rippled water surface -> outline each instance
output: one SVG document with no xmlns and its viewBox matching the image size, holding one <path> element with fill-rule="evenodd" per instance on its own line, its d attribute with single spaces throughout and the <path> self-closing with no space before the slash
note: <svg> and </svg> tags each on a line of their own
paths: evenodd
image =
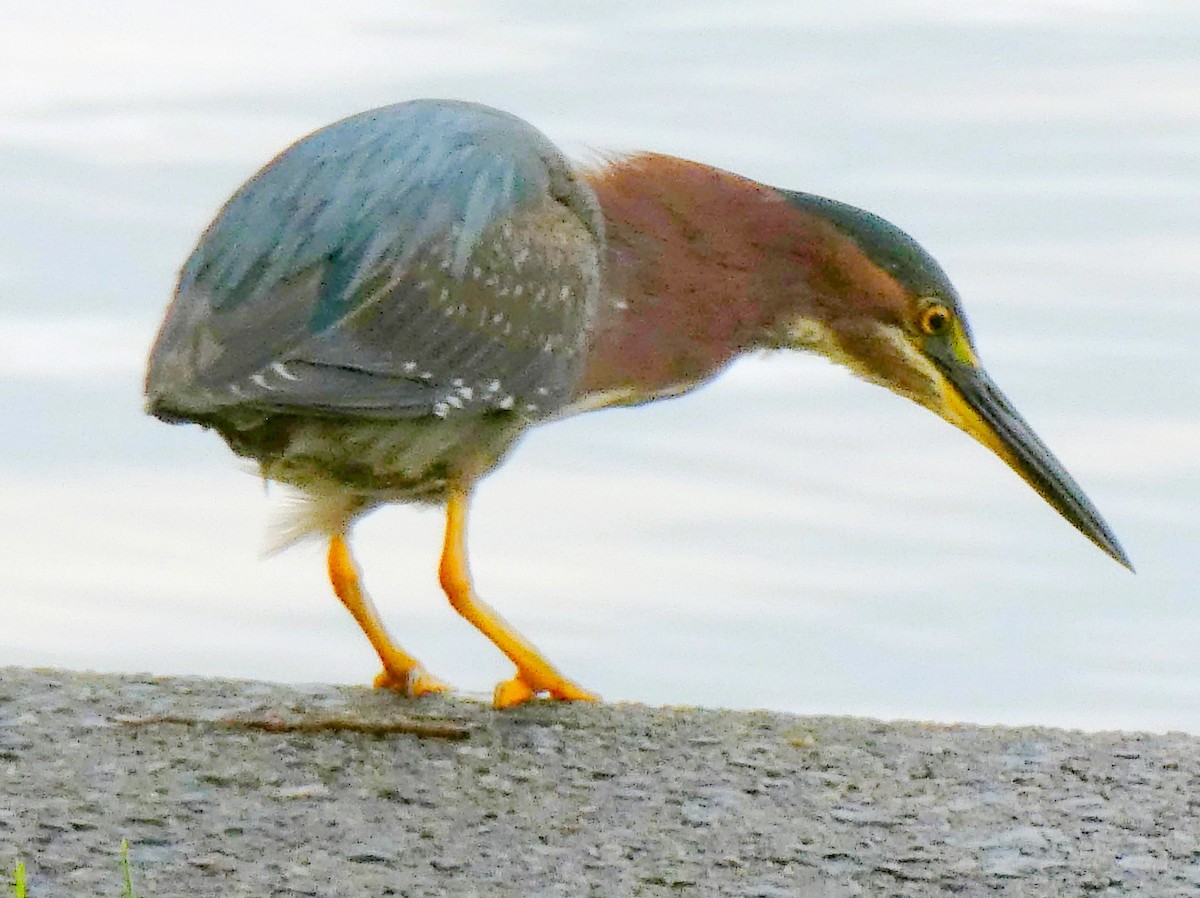
<svg viewBox="0 0 1200 898">
<path fill-rule="evenodd" d="M 0 663 L 361 683 L 374 675 L 373 655 L 324 582 L 322 551 L 311 545 L 263 561 L 263 529 L 277 503 L 211 434 L 154 423 L 139 412 L 142 363 L 181 261 L 226 195 L 297 135 L 362 108 L 417 96 L 466 97 L 525 116 L 581 161 L 640 147 L 695 158 L 777 185 L 830 195 L 884 214 L 925 243 L 956 281 L 990 371 L 1103 510 L 1139 569 L 1134 577 L 1090 546 L 990 454 L 932 416 L 813 357 L 747 358 L 714 385 L 675 402 L 581 417 L 531 434 L 505 467 L 481 487 L 472 526 L 473 565 L 482 591 L 577 679 L 614 699 L 1011 723 L 1200 731 L 1200 61 L 1200 6 L 1168 2 L 1036 0 L 998 5 L 921 3 L 609 4 L 589 9 L 548 2 L 270 4 L 208 3 L 199 8 L 124 1 L 27 4 L 0 31 L 0 302 Z M 445 678 L 478 693 L 507 673 L 501 658 L 448 610 L 434 578 L 441 522 L 434 512 L 393 507 L 362 522 L 355 539 L 371 590 L 400 639 Z"/>
</svg>

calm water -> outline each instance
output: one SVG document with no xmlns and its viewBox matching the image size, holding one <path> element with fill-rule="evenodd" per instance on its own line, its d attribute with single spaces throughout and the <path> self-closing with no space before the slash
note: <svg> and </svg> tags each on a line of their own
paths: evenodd
<svg viewBox="0 0 1200 898">
<path fill-rule="evenodd" d="M 178 266 L 220 203 L 253 170 L 296 136 L 359 109 L 421 95 L 486 101 L 527 117 L 579 159 L 643 147 L 703 160 L 781 186 L 827 194 L 880 212 L 920 238 L 956 280 L 991 372 L 1104 511 L 1140 571 L 1133 577 L 1093 548 L 987 452 L 925 412 L 809 357 L 746 359 L 710 389 L 647 409 L 599 413 L 535 432 L 478 496 L 471 546 L 480 589 L 578 680 L 613 699 L 994 722 L 1200 731 L 1200 302 L 1200 6 L 1167 2 L 1026 0 L 987 14 L 936 3 L 845 4 L 688 4 L 686 14 L 636 0 L 593 13 L 552 3 L 443 3 L 205 4 L 199 9 L 124 1 L 24 5 L 0 32 L 0 537 L 0 663 L 363 683 L 376 672 L 370 649 L 327 589 L 318 546 L 262 561 L 263 531 L 276 503 L 211 434 L 156 423 L 140 415 L 140 370 Z M 368 585 L 401 640 L 438 673 L 475 693 L 508 673 L 500 657 L 449 610 L 436 587 L 439 516 L 397 507 L 368 518 L 355 534 Z"/>
</svg>

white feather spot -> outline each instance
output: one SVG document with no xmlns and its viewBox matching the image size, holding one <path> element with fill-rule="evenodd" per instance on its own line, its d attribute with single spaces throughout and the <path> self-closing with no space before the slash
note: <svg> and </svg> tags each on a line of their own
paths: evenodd
<svg viewBox="0 0 1200 898">
<path fill-rule="evenodd" d="M 300 379 L 288 370 L 284 364 L 280 363 L 274 363 L 269 367 L 277 374 L 284 379 L 290 381 L 296 381 Z"/>
<path fill-rule="evenodd" d="M 264 376 L 260 373 L 254 373 L 250 378 L 252 382 L 261 388 L 269 390 L 273 388 L 269 385 Z"/>
<path fill-rule="evenodd" d="M 500 409 L 512 409 L 515 403 L 515 398 L 511 395 L 506 396 L 497 404 Z"/>
<path fill-rule="evenodd" d="M 461 410 L 464 406 L 463 400 L 460 397 L 453 395 L 446 397 L 445 403 Z"/>
</svg>

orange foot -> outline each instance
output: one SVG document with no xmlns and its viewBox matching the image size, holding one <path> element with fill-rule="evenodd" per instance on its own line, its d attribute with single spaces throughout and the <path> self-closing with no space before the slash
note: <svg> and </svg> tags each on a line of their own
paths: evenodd
<svg viewBox="0 0 1200 898">
<path fill-rule="evenodd" d="M 599 696 L 584 689 L 555 673 L 539 676 L 530 671 L 518 669 L 518 675 L 510 680 L 498 684 L 495 690 L 493 700 L 494 708 L 505 709 L 520 705 L 544 693 L 552 700 L 571 701 L 600 701 Z"/>
<path fill-rule="evenodd" d="M 419 666 L 410 668 L 398 676 L 385 668 L 375 679 L 373 683 L 374 688 L 387 689 L 410 698 L 418 698 L 424 695 L 450 691 L 452 687 L 428 673 Z"/>
</svg>

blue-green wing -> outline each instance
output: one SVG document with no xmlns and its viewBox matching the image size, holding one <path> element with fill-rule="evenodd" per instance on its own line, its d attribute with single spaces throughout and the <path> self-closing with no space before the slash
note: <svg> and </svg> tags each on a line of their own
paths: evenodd
<svg viewBox="0 0 1200 898">
<path fill-rule="evenodd" d="M 277 157 L 234 195 L 205 233 L 181 272 L 179 287 L 152 354 L 146 385 L 150 406 L 169 415 L 206 414 L 225 406 L 401 417 L 513 408 L 535 417 L 551 413 L 566 401 L 578 375 L 599 289 L 603 226 L 595 197 L 546 137 L 514 116 L 474 104 L 429 100 L 398 104 L 351 117 L 306 137 Z"/>
</svg>

